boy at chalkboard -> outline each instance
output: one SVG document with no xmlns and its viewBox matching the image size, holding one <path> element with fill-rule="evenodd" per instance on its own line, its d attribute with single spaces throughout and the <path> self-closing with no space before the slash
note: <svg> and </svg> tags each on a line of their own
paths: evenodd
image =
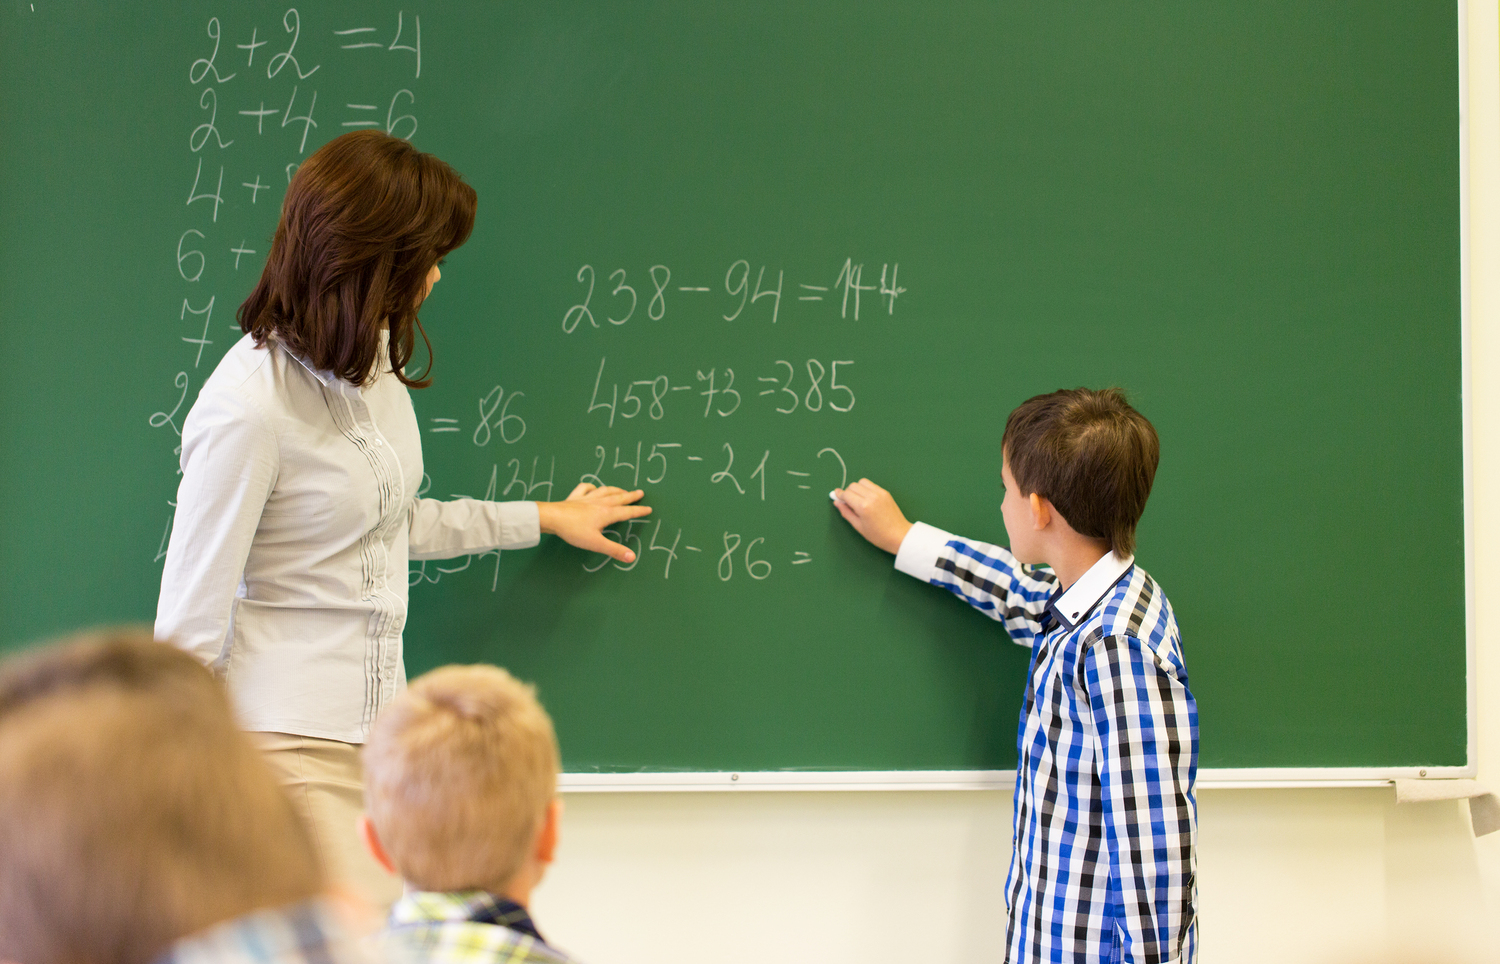
<svg viewBox="0 0 1500 964">
<path fill-rule="evenodd" d="M 961 538 L 926 524 L 908 522 L 889 493 L 866 478 L 832 494 L 839 512 L 871 543 L 896 555 L 895 568 L 954 593 L 1004 626 L 1012 639 L 1032 652 L 1018 736 L 1019 763 L 1014 798 L 1014 847 L 1007 883 L 1007 962 L 1194 962 L 1197 942 L 1195 877 L 1197 720 L 1173 610 L 1159 586 L 1133 561 L 1134 537 L 1158 464 L 1158 438 L 1151 424 L 1116 390 L 1075 389 L 1034 397 L 1010 413 L 1002 439 L 1003 517 L 1010 549 Z"/>
<path fill-rule="evenodd" d="M 530 687 L 496 666 L 446 666 L 422 675 L 379 714 L 363 751 L 367 813 L 360 818 L 360 832 L 376 861 L 405 880 L 405 892 L 391 909 L 388 929 L 380 937 L 390 959 L 421 964 L 567 964 L 572 958 L 545 943 L 528 910 L 531 894 L 552 861 L 562 806 L 555 795 L 560 754 L 551 721 Z"/>
</svg>

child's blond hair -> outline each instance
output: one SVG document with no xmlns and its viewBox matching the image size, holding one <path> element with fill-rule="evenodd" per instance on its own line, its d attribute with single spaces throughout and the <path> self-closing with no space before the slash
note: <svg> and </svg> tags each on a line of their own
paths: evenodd
<svg viewBox="0 0 1500 964">
<path fill-rule="evenodd" d="M 377 719 L 364 750 L 367 808 L 378 837 L 396 869 L 415 888 L 432 891 L 503 888 L 524 865 L 540 831 L 547 807 L 555 796 L 559 754 L 551 720 L 536 698 L 534 689 L 498 667 L 477 665 L 440 667 L 415 680 Z"/>
</svg>

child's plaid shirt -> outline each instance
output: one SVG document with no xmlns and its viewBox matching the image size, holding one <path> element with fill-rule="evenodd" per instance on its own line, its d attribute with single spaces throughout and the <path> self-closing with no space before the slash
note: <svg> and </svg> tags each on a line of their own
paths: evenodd
<svg viewBox="0 0 1500 964">
<path fill-rule="evenodd" d="M 574 964 L 571 958 L 545 943 L 523 906 L 484 891 L 445 892 L 407 891 L 391 909 L 388 928 L 379 939 L 391 960 L 411 964 Z"/>
<path fill-rule="evenodd" d="M 1195 878 L 1197 714 L 1182 656 L 1179 630 L 1166 596 L 1142 569 L 1109 553 L 1064 593 L 1051 571 L 1025 569 L 1005 548 L 969 541 L 918 522 L 902 543 L 896 568 L 950 591 L 1004 625 L 1014 641 L 1033 652 L 1018 733 L 1018 768 L 1014 799 L 1014 847 L 1007 883 L 1007 963 L 1041 962 L 1194 963 L 1197 943 Z"/>
</svg>

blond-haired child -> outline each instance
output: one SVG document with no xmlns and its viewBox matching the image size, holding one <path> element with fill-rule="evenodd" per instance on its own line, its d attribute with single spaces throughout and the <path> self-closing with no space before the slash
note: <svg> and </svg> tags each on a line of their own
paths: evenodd
<svg viewBox="0 0 1500 964">
<path fill-rule="evenodd" d="M 407 891 L 392 909 L 385 944 L 395 953 L 415 960 L 477 964 L 496 962 L 563 964 L 570 958 L 545 942 L 527 911 L 531 895 L 554 857 L 561 807 L 556 795 L 559 752 L 551 721 L 530 687 L 494 666 L 448 666 L 419 677 L 379 715 L 364 749 L 367 812 L 360 822 L 361 832 L 374 859 L 404 879 Z"/>
</svg>

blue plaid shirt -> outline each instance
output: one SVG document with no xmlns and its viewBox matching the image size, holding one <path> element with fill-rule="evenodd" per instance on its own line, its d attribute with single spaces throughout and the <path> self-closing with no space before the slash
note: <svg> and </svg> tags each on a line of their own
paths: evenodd
<svg viewBox="0 0 1500 964">
<path fill-rule="evenodd" d="M 1043 962 L 1195 963 L 1197 941 L 1195 880 L 1197 713 L 1183 660 L 1180 635 L 1170 604 L 1155 582 L 1130 560 L 1107 555 L 1064 593 L 1051 571 L 1026 569 L 1005 548 L 967 540 L 917 522 L 899 550 L 896 568 L 954 593 L 1004 626 L 1014 641 L 1033 652 L 1018 733 L 1018 768 L 1014 799 L 1014 849 L 1007 881 L 1007 964 Z"/>
</svg>

